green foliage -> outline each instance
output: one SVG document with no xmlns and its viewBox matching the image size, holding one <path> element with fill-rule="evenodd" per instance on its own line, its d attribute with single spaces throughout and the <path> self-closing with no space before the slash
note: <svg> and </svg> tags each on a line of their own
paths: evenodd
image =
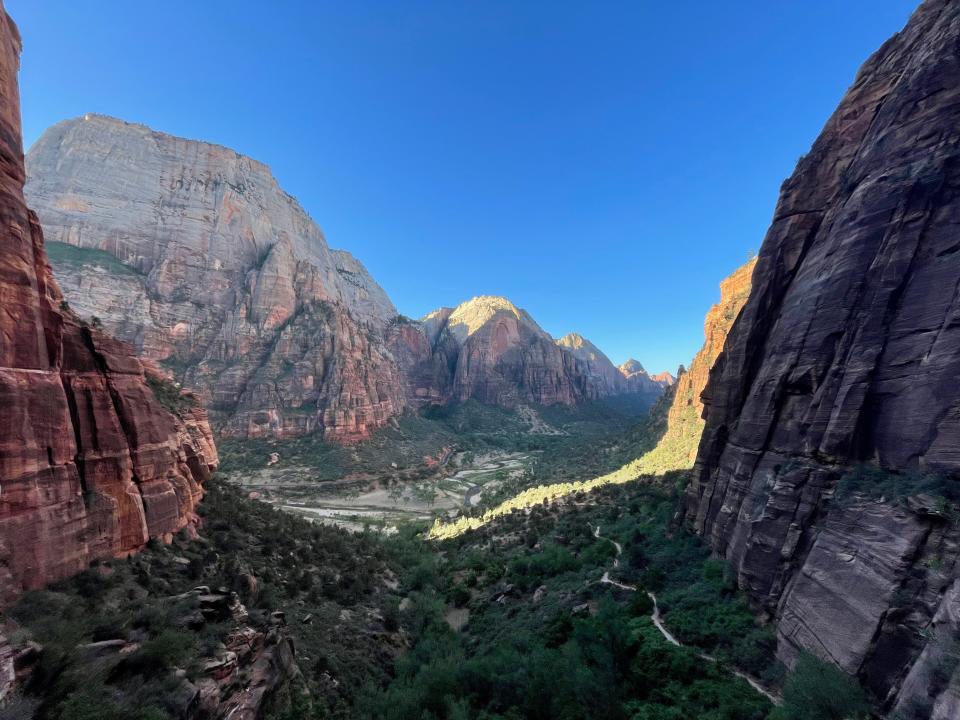
<svg viewBox="0 0 960 720">
<path fill-rule="evenodd" d="M 136 270 L 124 264 L 112 254 L 103 250 L 75 246 L 71 244 L 47 240 L 44 244 L 51 264 L 55 266 L 81 268 L 85 266 L 93 266 L 102 268 L 116 275 L 137 277 L 143 275 Z"/>
<path fill-rule="evenodd" d="M 180 388 L 165 378 L 149 373 L 146 376 L 146 382 L 157 400 L 164 408 L 175 415 L 181 416 L 197 403 L 191 396 L 183 394 Z"/>
<path fill-rule="evenodd" d="M 854 720 L 867 717 L 869 709 L 864 693 L 855 680 L 834 666 L 807 653 L 802 653 L 795 667 L 788 677 L 784 690 L 784 704 L 775 715 L 776 720 Z"/>
<path fill-rule="evenodd" d="M 706 631 L 727 627 L 746 636 L 742 643 L 762 640 L 755 654 L 773 663 L 769 633 L 760 629 L 733 588 L 725 564 L 709 559 L 705 550 L 693 537 L 668 531 L 677 496 L 639 483 L 598 488 L 586 505 L 535 506 L 530 512 L 503 516 L 473 533 L 438 543 L 438 562 L 430 567 L 430 582 L 404 580 L 422 588 L 408 595 L 409 605 L 403 614 L 403 625 L 413 642 L 412 650 L 396 660 L 393 680 L 384 689 L 369 685 L 356 710 L 359 717 L 423 720 L 526 718 L 563 719 L 704 718 L 711 720 L 761 720 L 771 708 L 764 698 L 719 665 L 702 660 L 694 648 L 679 648 L 667 642 L 649 620 L 654 605 L 644 591 L 626 592 L 597 582 L 604 571 L 613 568 L 614 544 L 593 534 L 596 525 L 625 548 L 614 573 L 624 582 L 642 584 L 651 567 L 668 594 L 692 584 L 698 586 L 699 602 L 713 604 L 704 629 L 688 623 L 707 651 L 718 652 L 723 643 Z M 470 617 L 465 629 L 456 633 L 443 621 L 445 611 L 463 600 L 461 581 L 472 575 Z M 399 542 L 409 556 L 420 541 L 408 535 Z M 423 574 L 422 560 L 409 566 L 413 578 Z M 643 562 L 626 563 L 633 547 Z"/>
<path fill-rule="evenodd" d="M 204 519 L 199 540 L 177 536 L 172 545 L 151 544 L 138 555 L 91 568 L 70 579 L 24 595 L 8 613 L 26 633 L 45 647 L 28 693 L 43 699 L 43 713 L 36 719 L 157 720 L 179 716 L 174 709 L 184 696 L 185 682 L 200 680 L 204 660 L 217 657 L 236 623 L 229 619 L 197 623 L 195 601 L 180 596 L 199 586 L 235 588 L 248 608 L 251 626 L 264 633 L 270 629 L 270 612 L 283 610 L 299 655 L 312 660 L 301 663 L 304 684 L 311 694 L 308 718 L 349 717 L 354 695 L 368 682 L 381 683 L 386 679 L 383 632 L 395 632 L 400 622 L 398 599 L 382 582 L 388 574 L 398 574 L 402 558 L 393 559 L 387 546 L 375 535 L 350 533 L 334 527 L 318 526 L 244 497 L 239 491 L 215 479 L 207 482 L 207 494 L 199 509 Z M 140 647 L 129 653 L 90 654 L 83 645 L 117 638 Z M 250 596 L 244 575 L 257 578 L 258 596 Z M 337 677 L 337 688 L 331 691 L 324 672 Z M 174 674 L 177 667 L 188 672 L 185 679 Z M 383 626 L 376 619 L 385 607 Z"/>
<path fill-rule="evenodd" d="M 935 500 L 935 509 L 945 516 L 954 514 L 960 502 L 960 482 L 957 478 L 938 474 L 915 471 L 894 472 L 871 465 L 859 465 L 844 474 L 838 481 L 834 496 L 837 502 L 842 505 L 849 505 L 857 495 L 875 499 L 884 499 L 888 502 L 902 503 L 909 497 L 922 494 L 932 496 Z"/>
</svg>

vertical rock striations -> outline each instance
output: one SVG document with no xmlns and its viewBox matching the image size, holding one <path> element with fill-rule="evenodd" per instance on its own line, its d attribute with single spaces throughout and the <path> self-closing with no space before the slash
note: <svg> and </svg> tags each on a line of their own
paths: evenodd
<svg viewBox="0 0 960 720">
<path fill-rule="evenodd" d="M 674 396 L 667 414 L 667 430 L 654 449 L 642 456 L 638 462 L 639 473 L 660 474 L 667 471 L 691 468 L 694 463 L 704 426 L 701 395 L 706 386 L 710 370 L 723 348 L 728 334 L 750 293 L 751 277 L 756 261 L 751 259 L 720 283 L 721 299 L 707 313 L 704 323 L 704 344 L 693 360 L 689 371 L 680 370 L 675 382 Z"/>
<path fill-rule="evenodd" d="M 180 419 L 163 407 L 148 384 L 143 367 L 126 346 L 81 323 L 66 309 L 47 262 L 40 225 L 27 207 L 23 196 L 24 174 L 17 79 L 20 47 L 18 32 L 0 6 L 0 212 L 3 237 L 0 253 L 0 557 L 0 607 L 22 592 L 84 568 L 92 559 L 134 552 L 152 537 L 166 537 L 195 521 L 193 510 L 202 493 L 201 485 L 218 461 L 204 413 L 174 393 L 174 401 L 182 407 Z"/>
<path fill-rule="evenodd" d="M 470 399 L 504 407 L 514 407 L 521 404 L 570 405 L 628 394 L 645 399 L 647 407 L 663 392 L 663 386 L 647 377 L 645 382 L 627 380 L 601 351 L 586 339 L 574 333 L 556 341 L 541 328 L 529 314 L 505 298 L 493 296 L 478 296 L 454 308 L 441 308 L 417 322 L 400 323 L 392 332 L 390 347 L 408 381 L 407 395 L 417 401 L 465 401 Z"/>
<path fill-rule="evenodd" d="M 105 116 L 90 115 L 59 123 L 46 131 L 29 153 L 27 195 L 43 222 L 57 279 L 71 305 L 83 318 L 97 317 L 109 332 L 133 345 L 146 358 L 157 361 L 198 392 L 221 434 L 240 437 L 287 437 L 319 432 L 328 440 L 347 442 L 363 439 L 406 409 L 425 404 L 469 399 L 506 406 L 522 403 L 572 404 L 628 392 L 649 406 L 665 386 L 642 373 L 625 381 L 605 356 L 583 340 L 567 337 L 558 345 L 525 313 L 501 298 L 478 298 L 454 309 L 437 311 L 418 324 L 401 317 L 361 264 L 346 252 L 329 249 L 320 229 L 277 183 L 266 166 L 220 146 L 177 138 Z"/>
<path fill-rule="evenodd" d="M 784 185 L 753 275 L 753 290 L 713 370 L 705 394 L 706 426 L 685 508 L 688 520 L 737 571 L 741 587 L 778 622 L 780 654 L 789 660 L 803 647 L 859 675 L 878 696 L 918 717 L 948 717 L 935 707 L 957 707 L 943 692 L 953 668 L 942 665 L 940 686 L 918 679 L 935 675 L 918 668 L 915 659 L 938 655 L 929 649 L 937 623 L 949 622 L 957 633 L 955 598 L 949 581 L 959 573 L 956 526 L 917 497 L 899 505 L 866 492 L 841 503 L 831 499 L 838 479 L 853 464 L 871 464 L 887 471 L 936 472 L 955 484 L 960 464 L 960 242 L 960 3 L 927 0 L 904 28 L 867 61 L 816 142 Z"/>
<path fill-rule="evenodd" d="M 27 197 L 42 219 L 59 281 L 71 305 L 84 317 L 97 316 L 109 332 L 130 343 L 146 358 L 159 361 L 189 385 L 197 388 L 222 434 L 253 437 L 302 435 L 320 429 L 330 440 L 360 440 L 405 407 L 395 367 L 383 341 L 383 328 L 397 315 L 391 301 L 350 253 L 329 249 L 321 231 L 293 198 L 283 192 L 265 165 L 220 146 L 178 138 L 105 116 L 88 115 L 56 124 L 42 135 L 28 155 Z"/>
</svg>

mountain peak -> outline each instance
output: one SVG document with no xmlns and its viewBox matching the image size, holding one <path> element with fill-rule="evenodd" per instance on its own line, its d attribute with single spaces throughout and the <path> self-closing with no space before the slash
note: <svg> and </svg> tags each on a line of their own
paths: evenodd
<svg viewBox="0 0 960 720">
<path fill-rule="evenodd" d="M 640 362 L 633 358 L 630 358 L 622 364 L 618 368 L 624 376 L 628 376 L 640 373 L 647 373 L 644 367 Z"/>
<path fill-rule="evenodd" d="M 462 340 L 474 333 L 499 314 L 508 314 L 514 316 L 519 322 L 538 334 L 546 336 L 546 334 L 529 314 L 524 310 L 519 308 L 507 298 L 501 296 L 481 295 L 464 302 L 457 306 L 449 316 L 448 321 L 448 327 L 455 336 Z"/>
<path fill-rule="evenodd" d="M 592 355 L 591 359 L 596 359 L 600 357 L 606 358 L 605 354 L 590 341 L 577 333 L 569 333 L 556 341 L 558 345 L 572 351 L 577 355 L 586 357 Z"/>
</svg>

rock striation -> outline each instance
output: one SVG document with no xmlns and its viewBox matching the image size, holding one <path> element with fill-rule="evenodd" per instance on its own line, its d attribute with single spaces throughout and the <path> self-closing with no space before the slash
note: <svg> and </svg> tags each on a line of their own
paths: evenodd
<svg viewBox="0 0 960 720">
<path fill-rule="evenodd" d="M 643 373 L 624 380 L 605 356 L 577 335 L 556 344 L 529 315 L 502 298 L 479 297 L 454 309 L 441 309 L 417 323 L 399 316 L 385 293 L 351 254 L 329 248 L 320 229 L 291 197 L 283 192 L 265 165 L 220 146 L 182 139 L 98 114 L 58 123 L 45 132 L 28 154 L 26 194 L 43 222 L 56 276 L 71 308 L 84 318 L 96 318 L 109 333 L 132 344 L 143 357 L 157 362 L 198 394 L 220 435 L 239 437 L 289 437 L 317 433 L 339 443 L 362 440 L 410 407 L 469 399 L 511 407 L 522 403 L 571 404 L 627 393 L 649 406 L 665 386 Z"/>
<path fill-rule="evenodd" d="M 735 568 L 741 586 L 777 625 L 780 656 L 788 660 L 805 648 L 858 675 L 888 707 L 895 706 L 908 717 L 951 717 L 957 706 L 955 663 L 941 666 L 937 683 L 926 662 L 940 652 L 931 645 L 947 623 L 954 638 L 958 631 L 953 582 L 959 572 L 957 528 L 916 496 L 901 504 L 865 491 L 842 503 L 834 496 L 837 483 L 852 465 L 866 464 L 887 472 L 936 473 L 955 484 L 960 465 L 960 251 L 956 230 L 960 205 L 960 3 L 928 0 L 915 12 L 905 29 L 885 43 L 865 64 L 813 146 L 784 185 L 754 271 L 752 292 L 711 373 L 705 395 L 706 425 L 685 507 L 687 521 Z"/>
<path fill-rule="evenodd" d="M 178 398 L 179 418 L 160 403 L 142 365 L 129 347 L 84 324 L 66 308 L 47 261 L 40 224 L 24 202 L 23 187 L 25 181 L 17 78 L 20 44 L 17 28 L 0 8 L 0 209 L 3 239 L 0 254 L 0 480 L 0 607 L 21 593 L 84 568 L 91 560 L 134 552 L 152 538 L 165 538 L 195 522 L 194 508 L 202 493 L 202 485 L 218 461 L 205 413 L 185 398 Z"/>
<path fill-rule="evenodd" d="M 300 435 L 320 430 L 330 439 L 348 441 L 362 438 L 405 408 L 400 379 L 383 341 L 383 329 L 397 314 L 392 302 L 351 254 L 329 248 L 319 228 L 292 197 L 283 192 L 265 165 L 221 146 L 178 138 L 105 116 L 87 115 L 52 126 L 36 143 L 27 157 L 27 197 L 39 214 L 52 249 L 57 277 L 71 306 L 83 317 L 96 316 L 110 333 L 132 344 L 143 357 L 158 361 L 199 393 L 221 434 L 247 437 Z"/>
<path fill-rule="evenodd" d="M 505 298 L 494 296 L 478 296 L 453 308 L 442 308 L 429 314 L 416 323 L 408 322 L 394 330 L 390 345 L 409 383 L 407 393 L 415 401 L 444 402 L 473 400 L 509 408 L 524 404 L 571 405 L 629 394 L 646 399 L 647 407 L 664 391 L 662 385 L 651 380 L 644 384 L 626 380 L 607 357 L 589 341 L 574 333 L 555 341 L 530 315 Z"/>
<path fill-rule="evenodd" d="M 693 468 L 704 427 L 701 395 L 707 384 L 710 370 L 723 349 L 728 334 L 750 293 L 752 274 L 756 261 L 751 260 L 739 268 L 720 283 L 720 301 L 709 309 L 704 322 L 704 344 L 694 358 L 688 372 L 682 365 L 675 380 L 670 375 L 674 394 L 667 413 L 667 429 L 654 448 L 637 460 L 637 471 L 647 474 L 661 474 L 667 471 Z M 619 369 L 623 372 L 637 369 L 627 363 Z"/>
</svg>

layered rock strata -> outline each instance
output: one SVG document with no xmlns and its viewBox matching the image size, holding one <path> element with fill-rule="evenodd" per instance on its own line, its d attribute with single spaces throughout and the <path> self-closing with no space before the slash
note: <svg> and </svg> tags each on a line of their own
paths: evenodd
<svg viewBox="0 0 960 720">
<path fill-rule="evenodd" d="M 755 260 L 751 260 L 739 268 L 720 283 L 720 301 L 709 309 L 704 322 L 704 344 L 694 358 L 688 371 L 681 366 L 675 381 L 674 395 L 667 413 L 667 429 L 655 448 L 638 459 L 638 471 L 647 474 L 661 474 L 667 471 L 693 468 L 704 427 L 701 395 L 706 386 L 711 368 L 723 349 L 727 336 L 749 295 Z"/>
<path fill-rule="evenodd" d="M 152 538 L 164 538 L 195 522 L 194 508 L 202 493 L 202 484 L 218 462 L 205 413 L 183 398 L 182 417 L 177 417 L 162 406 L 148 382 L 142 365 L 127 346 L 82 323 L 67 309 L 48 264 L 40 225 L 23 200 L 24 172 L 17 79 L 21 41 L 14 23 L 3 12 L 0 22 L 0 231 L 4 235 L 0 255 L 0 472 L 0 607 L 23 592 L 86 567 L 90 560 L 133 552 Z"/>
<path fill-rule="evenodd" d="M 571 405 L 628 394 L 646 397 L 648 406 L 663 392 L 663 386 L 647 377 L 645 382 L 627 380 L 601 351 L 576 333 L 555 341 L 530 315 L 505 298 L 494 296 L 479 296 L 454 308 L 440 308 L 416 323 L 407 323 L 395 329 L 390 345 L 409 383 L 407 394 L 416 401 L 462 402 L 470 399 L 504 407 L 514 407 L 525 404 Z"/>
<path fill-rule="evenodd" d="M 913 717 L 950 717 L 956 706 L 956 664 L 941 666 L 938 684 L 921 666 L 940 651 L 931 646 L 946 623 L 955 638 L 958 630 L 951 584 L 959 573 L 957 523 L 930 508 L 930 498 L 914 497 L 897 505 L 886 493 L 863 492 L 841 502 L 833 497 L 837 481 L 853 465 L 864 464 L 900 474 L 935 473 L 954 484 L 960 467 L 960 311 L 960 243 L 957 238 L 960 195 L 960 3 L 927 0 L 904 28 L 867 61 L 814 145 L 785 183 L 754 272 L 752 292 L 713 370 L 705 393 L 706 425 L 685 507 L 688 521 L 735 568 L 740 584 L 777 625 L 780 655 L 788 660 L 805 648 L 858 675 L 887 706 L 909 707 Z"/>
<path fill-rule="evenodd" d="M 57 277 L 71 305 L 83 317 L 97 317 L 108 331 L 133 345 L 143 357 L 159 361 L 188 386 L 196 388 L 222 434 L 248 437 L 301 435 L 319 430 L 338 442 L 364 438 L 406 407 L 396 370 L 383 341 L 383 329 L 397 315 L 392 303 L 359 262 L 348 253 L 329 249 L 320 230 L 293 198 L 283 192 L 265 165 L 221 146 L 181 139 L 105 116 L 89 115 L 57 124 L 44 133 L 29 153 L 27 196 L 40 215 L 51 246 Z"/>
<path fill-rule="evenodd" d="M 439 310 L 418 323 L 402 318 L 361 264 L 347 252 L 329 249 L 319 228 L 290 196 L 283 192 L 265 165 L 220 146 L 178 138 L 105 116 L 87 115 L 52 126 L 29 152 L 27 195 L 44 224 L 56 276 L 72 309 L 85 319 L 96 318 L 110 333 L 132 344 L 143 357 L 157 361 L 200 395 L 221 435 L 241 437 L 289 437 L 316 433 L 337 442 L 360 441 L 410 407 L 469 399 L 511 407 L 521 403 L 570 404 L 626 393 L 653 401 L 665 385 L 642 374 L 624 380 L 604 355 L 571 335 L 558 346 L 527 314 L 501 298 L 479 298 L 452 309 Z"/>
</svg>

